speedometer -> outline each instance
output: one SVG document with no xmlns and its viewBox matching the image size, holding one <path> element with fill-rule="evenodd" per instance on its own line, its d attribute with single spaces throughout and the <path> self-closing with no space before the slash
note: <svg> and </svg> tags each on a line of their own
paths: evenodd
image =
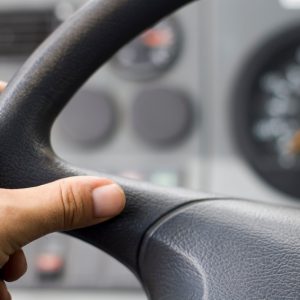
<svg viewBox="0 0 300 300">
<path fill-rule="evenodd" d="M 239 146 L 247 160 L 262 178 L 274 187 L 294 197 L 300 198 L 300 151 L 300 25 L 284 31 L 274 37 L 253 54 L 239 76 L 238 83 L 235 91 L 234 113 L 235 127 Z"/>
</svg>

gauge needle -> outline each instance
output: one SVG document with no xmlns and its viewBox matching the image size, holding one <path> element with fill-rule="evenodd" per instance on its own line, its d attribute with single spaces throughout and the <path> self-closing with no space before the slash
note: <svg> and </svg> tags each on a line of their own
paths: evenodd
<svg viewBox="0 0 300 300">
<path fill-rule="evenodd" d="M 142 35 L 142 39 L 146 46 L 147 45 L 149 47 L 154 47 L 152 48 L 167 46 L 171 44 L 172 42 L 172 34 L 167 30 L 163 30 L 151 29 Z"/>
<path fill-rule="evenodd" d="M 289 152 L 292 154 L 300 154 L 300 128 L 295 134 L 291 140 L 289 144 Z"/>
</svg>

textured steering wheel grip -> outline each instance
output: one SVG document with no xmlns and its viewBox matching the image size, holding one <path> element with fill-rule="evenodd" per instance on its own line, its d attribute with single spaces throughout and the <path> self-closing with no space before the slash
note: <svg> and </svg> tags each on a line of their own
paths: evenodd
<svg viewBox="0 0 300 300">
<path fill-rule="evenodd" d="M 54 120 L 69 100 L 90 75 L 109 59 L 117 50 L 141 32 L 162 18 L 190 1 L 186 0 L 163 1 L 159 0 L 144 1 L 138 0 L 92 0 L 61 26 L 28 60 L 15 76 L 1 97 L 0 118 L 0 182 L 2 188 L 20 188 L 39 185 L 64 177 L 85 174 L 85 172 L 70 167 L 58 158 L 53 152 L 50 145 L 50 131 Z M 173 192 L 118 178 L 114 178 L 125 190 L 127 201 L 127 206 L 124 213 L 112 221 L 105 224 L 82 230 L 74 231 L 69 233 L 104 250 L 125 264 L 138 274 L 138 253 L 141 241 L 148 228 L 162 216 L 184 203 L 208 197 L 197 193 L 178 191 Z M 108 175 L 101 175 L 107 177 L 113 178 Z"/>
<path fill-rule="evenodd" d="M 127 205 L 123 214 L 107 223 L 69 233 L 107 252 L 129 267 L 141 281 L 150 297 L 155 300 L 210 299 L 300 299 L 300 223 L 299 210 L 235 200 L 219 200 L 209 195 L 181 190 L 168 190 L 105 175 L 114 179 L 124 187 L 127 198 Z M 50 130 L 54 120 L 67 102 L 88 77 L 123 45 L 143 30 L 189 1 L 185 0 L 92 0 L 65 23 L 38 49 L 19 71 L 1 97 L 0 116 L 0 185 L 4 188 L 20 188 L 38 185 L 64 177 L 85 174 L 85 172 L 69 166 L 54 154 L 50 145 Z"/>
</svg>

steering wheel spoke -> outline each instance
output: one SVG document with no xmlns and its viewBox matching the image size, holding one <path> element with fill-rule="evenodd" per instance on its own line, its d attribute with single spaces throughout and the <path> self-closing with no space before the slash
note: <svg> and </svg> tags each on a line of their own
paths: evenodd
<svg viewBox="0 0 300 300">
<path fill-rule="evenodd" d="M 104 174 L 98 175 L 114 179 L 125 189 L 127 205 L 123 214 L 106 223 L 68 233 L 105 251 L 129 267 L 141 281 L 150 297 L 154 299 L 268 299 L 299 298 L 300 266 L 300 235 L 299 210 L 271 206 L 239 200 L 231 200 L 191 191 L 165 189 Z M 69 100 L 88 78 L 115 53 L 124 45 L 138 34 L 175 10 L 192 1 L 186 0 L 92 0 L 63 24 L 29 59 L 12 80 L 1 97 L 0 116 L 0 185 L 4 188 L 20 188 L 38 185 L 64 177 L 82 175 L 86 172 L 67 165 L 56 156 L 50 145 L 50 132 L 53 122 Z"/>
</svg>

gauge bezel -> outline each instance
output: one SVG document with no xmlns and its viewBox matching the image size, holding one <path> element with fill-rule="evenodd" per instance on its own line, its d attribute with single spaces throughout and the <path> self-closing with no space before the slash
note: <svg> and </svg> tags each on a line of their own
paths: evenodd
<svg viewBox="0 0 300 300">
<path fill-rule="evenodd" d="M 129 81 L 137 82 L 141 82 L 152 81 L 158 79 L 164 75 L 174 67 L 178 61 L 183 51 L 184 43 L 184 38 L 183 29 L 180 22 L 176 16 L 171 16 L 151 26 L 154 27 L 163 21 L 171 22 L 172 27 L 176 35 L 177 42 L 174 49 L 174 54 L 171 60 L 165 65 L 159 68 L 154 71 L 145 73 L 146 72 L 140 72 L 136 73 L 132 72 L 118 63 L 115 56 L 111 59 L 110 64 L 115 74 L 122 79 Z M 127 45 L 123 46 L 126 47 Z"/>
<path fill-rule="evenodd" d="M 237 73 L 237 76 L 234 81 L 232 97 L 232 119 L 233 128 L 237 149 L 256 173 L 267 183 L 273 188 L 290 196 L 300 199 L 300 186 L 299 182 L 300 174 L 300 170 L 279 168 L 279 166 L 274 166 L 274 169 L 265 169 L 262 160 L 259 156 L 259 152 L 253 142 L 251 137 L 247 115 L 251 104 L 251 98 L 258 76 L 262 75 L 266 69 L 278 55 L 287 49 L 287 47 L 294 47 L 299 44 L 300 48 L 300 23 L 294 23 L 276 32 L 269 38 L 263 42 L 249 55 L 240 69 Z"/>
</svg>

